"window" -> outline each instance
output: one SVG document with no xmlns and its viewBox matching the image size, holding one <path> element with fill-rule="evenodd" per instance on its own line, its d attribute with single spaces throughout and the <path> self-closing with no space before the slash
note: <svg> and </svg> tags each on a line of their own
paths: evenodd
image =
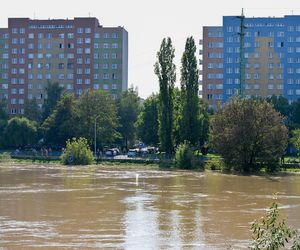
<svg viewBox="0 0 300 250">
<path fill-rule="evenodd" d="M 45 65 L 45 69 L 49 70 L 50 68 L 51 70 L 51 64 L 50 63 L 46 63 Z"/>
<path fill-rule="evenodd" d="M 60 33 L 59 36 L 59 38 L 64 39 L 64 33 Z"/>
<path fill-rule="evenodd" d="M 94 59 L 99 59 L 99 53 L 94 53 Z"/>
<path fill-rule="evenodd" d="M 85 79 L 85 84 L 90 84 L 90 79 Z"/>
<path fill-rule="evenodd" d="M 43 53 L 38 53 L 38 59 L 42 59 L 43 57 Z"/>
<path fill-rule="evenodd" d="M 76 82 L 78 84 L 82 84 L 82 79 L 77 79 Z"/>
<path fill-rule="evenodd" d="M 18 61 L 17 58 L 13 58 L 12 60 L 12 64 L 17 64 Z"/>
<path fill-rule="evenodd" d="M 18 45 L 18 39 L 17 38 L 13 38 L 12 40 L 12 44 L 16 45 L 17 43 Z"/>
<path fill-rule="evenodd" d="M 67 69 L 73 69 L 74 68 L 74 64 L 72 63 L 68 63 L 67 65 Z"/>
<path fill-rule="evenodd" d="M 117 43 L 113 43 L 112 45 L 112 49 L 117 49 L 118 48 L 118 44 Z"/>
<path fill-rule="evenodd" d="M 12 28 L 12 32 L 13 34 L 17 34 L 18 33 L 18 29 L 16 28 Z"/>
<path fill-rule="evenodd" d="M 274 88 L 274 84 L 268 84 L 268 90 L 273 90 Z"/>
<path fill-rule="evenodd" d="M 112 53 L 111 55 L 112 59 L 116 59 L 117 58 L 117 54 L 116 53 Z"/>
<path fill-rule="evenodd" d="M 43 67 L 43 63 L 38 63 L 37 66 L 38 69 L 42 69 Z"/>
<path fill-rule="evenodd" d="M 268 75 L 268 79 L 271 80 L 275 79 L 274 78 L 274 74 L 273 73 L 269 73 Z"/>
<path fill-rule="evenodd" d="M 118 38 L 118 34 L 116 33 L 112 33 L 112 38 L 114 39 Z"/>
<path fill-rule="evenodd" d="M 68 33 L 67 35 L 68 39 L 73 39 L 74 37 L 74 33 Z"/>
<path fill-rule="evenodd" d="M 99 78 L 99 74 L 94 74 L 94 80 L 100 79 Z"/>
<path fill-rule="evenodd" d="M 38 75 L 37 73 L 37 79 L 42 80 L 43 79 L 43 75 L 39 73 Z"/>
<path fill-rule="evenodd" d="M 63 49 L 64 48 L 64 44 L 62 43 L 60 43 L 59 46 L 60 49 Z"/>
<path fill-rule="evenodd" d="M 103 68 L 102 66 L 103 69 L 108 69 L 108 64 L 107 63 L 103 64 Z"/>
<path fill-rule="evenodd" d="M 83 28 L 77 28 L 77 33 L 80 33 L 78 34 L 83 33 Z"/>
<path fill-rule="evenodd" d="M 34 44 L 33 43 L 29 43 L 28 45 L 28 49 L 34 49 Z"/>
<path fill-rule="evenodd" d="M 28 36 L 29 39 L 34 39 L 34 33 L 29 33 Z"/>
<path fill-rule="evenodd" d="M 59 59 L 64 59 L 64 53 L 59 53 Z"/>
<path fill-rule="evenodd" d="M 64 63 L 59 63 L 58 66 L 59 69 L 64 69 Z"/>
<path fill-rule="evenodd" d="M 85 48 L 85 54 L 90 54 L 91 53 L 91 49 L 89 48 Z"/>
<path fill-rule="evenodd" d="M 83 44 L 83 38 L 77 38 L 77 44 Z"/>
<path fill-rule="evenodd" d="M 19 43 L 21 44 L 25 44 L 25 38 L 20 38 Z"/>
<path fill-rule="evenodd" d="M 68 59 L 74 59 L 74 54 L 72 53 L 68 53 L 67 56 Z"/>
<path fill-rule="evenodd" d="M 77 54 L 82 54 L 83 52 L 83 48 L 77 48 Z"/>
<path fill-rule="evenodd" d="M 107 38 L 105 39 L 109 38 L 109 33 L 104 33 L 104 38 Z"/>
<path fill-rule="evenodd" d="M 91 28 L 85 28 L 85 33 L 91 33 Z"/>
<path fill-rule="evenodd" d="M 50 78 L 51 80 L 51 73 L 50 75 L 49 73 L 45 75 L 45 78 L 49 80 Z"/>
<path fill-rule="evenodd" d="M 90 44 L 91 42 L 91 38 L 85 38 L 85 42 L 86 44 Z"/>
<path fill-rule="evenodd" d="M 74 75 L 72 74 L 68 74 L 67 77 L 68 80 L 72 80 L 74 77 Z"/>
<path fill-rule="evenodd" d="M 42 39 L 44 37 L 43 34 L 44 33 L 39 33 L 38 36 L 39 39 Z"/>
<path fill-rule="evenodd" d="M 74 47 L 74 43 L 68 43 L 68 47 L 69 49 L 73 49 Z"/>
<path fill-rule="evenodd" d="M 25 74 L 25 69 L 23 68 L 19 68 L 19 74 Z"/>
<path fill-rule="evenodd" d="M 81 58 L 77 58 L 77 64 L 82 64 L 83 63 L 83 59 Z"/>
<path fill-rule="evenodd" d="M 85 68 L 85 74 L 90 74 L 91 70 L 90 72 L 90 68 Z"/>
<path fill-rule="evenodd" d="M 83 71 L 82 68 L 77 68 L 77 72 L 76 70 L 77 74 L 82 74 Z"/>
<path fill-rule="evenodd" d="M 109 48 L 109 44 L 108 43 L 104 43 L 103 46 L 104 49 L 108 49 Z"/>
<path fill-rule="evenodd" d="M 94 84 L 93 87 L 95 90 L 101 89 L 100 88 L 99 84 Z"/>
<path fill-rule="evenodd" d="M 109 79 L 109 74 L 108 73 L 104 73 L 103 75 L 103 79 Z"/>
<path fill-rule="evenodd" d="M 58 77 L 58 79 L 63 80 L 64 78 L 64 74 L 59 74 Z"/>
<path fill-rule="evenodd" d="M 99 33 L 95 33 L 94 37 L 98 39 L 99 37 L 100 39 L 100 34 Z"/>
</svg>

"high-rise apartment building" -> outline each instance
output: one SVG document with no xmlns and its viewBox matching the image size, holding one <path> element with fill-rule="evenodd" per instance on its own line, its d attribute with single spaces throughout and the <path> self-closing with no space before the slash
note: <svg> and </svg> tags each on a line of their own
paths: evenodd
<svg viewBox="0 0 300 250">
<path fill-rule="evenodd" d="M 290 103 L 300 97 L 300 16 L 294 15 L 280 18 L 275 17 L 259 18 L 251 18 L 239 16 L 227 16 L 223 17 L 223 26 L 215 27 L 203 27 L 203 40 L 200 41 L 203 46 L 201 53 L 203 58 L 200 61 L 203 68 L 202 83 L 202 96 L 207 101 L 211 108 L 215 108 L 218 103 L 223 104 L 231 97 L 238 94 L 243 93 L 245 97 L 256 96 L 260 96 L 267 97 L 273 95 L 286 97 Z M 243 18 L 243 26 L 240 25 Z"/>
<path fill-rule="evenodd" d="M 111 92 L 113 96 L 116 96 L 122 91 L 126 90 L 128 86 L 128 32 L 122 27 L 102 27 L 97 19 L 88 17 L 90 18 L 79 18 L 60 20 L 32 20 L 28 18 L 8 18 L 8 28 L 4 28 L 0 29 L 0 69 L 1 76 L 0 89 L 0 98 L 6 98 L 8 102 L 8 112 L 11 114 L 20 114 L 24 113 L 24 108 L 25 100 L 35 98 L 41 108 L 43 102 L 46 97 L 45 89 L 48 81 L 53 82 L 58 82 L 66 91 L 73 92 L 79 97 L 86 89 L 103 89 Z"/>
</svg>

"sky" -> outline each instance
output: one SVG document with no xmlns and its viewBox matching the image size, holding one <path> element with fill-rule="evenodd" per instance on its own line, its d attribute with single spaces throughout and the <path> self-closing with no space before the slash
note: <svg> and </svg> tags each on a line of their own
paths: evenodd
<svg viewBox="0 0 300 250">
<path fill-rule="evenodd" d="M 244 8 L 244 13 L 246 17 L 256 17 L 294 15 L 300 15 L 300 0 L 217 0 L 213 1 L 189 0 L 83 0 L 10 0 L 1 5 L 0 12 L 0 27 L 7 27 L 7 17 L 26 17 L 40 19 L 60 19 L 89 16 L 98 18 L 101 25 L 110 27 L 115 26 L 122 26 L 128 31 L 129 39 L 129 54 L 128 85 L 137 87 L 139 94 L 142 98 L 146 98 L 152 94 L 158 92 L 159 88 L 157 77 L 154 73 L 154 64 L 156 61 L 156 54 L 164 37 L 171 37 L 175 51 L 175 58 L 174 62 L 177 68 L 177 80 L 176 85 L 179 86 L 180 82 L 180 61 L 184 48 L 186 37 L 193 36 L 197 45 L 197 50 L 199 50 L 199 39 L 201 39 L 203 26 L 215 26 L 222 25 L 222 16 L 231 15 L 235 16 L 241 14 L 241 9 Z M 199 58 L 198 52 L 196 57 Z"/>
</svg>

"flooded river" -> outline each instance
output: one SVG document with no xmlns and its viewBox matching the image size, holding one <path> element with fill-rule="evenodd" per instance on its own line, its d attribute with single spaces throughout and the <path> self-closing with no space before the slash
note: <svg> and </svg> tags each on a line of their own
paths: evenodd
<svg viewBox="0 0 300 250">
<path fill-rule="evenodd" d="M 287 217 L 288 224 L 296 228 L 300 228 L 300 175 L 280 177 L 239 176 L 214 173 L 206 173 L 141 170 L 113 170 L 87 167 L 69 168 L 42 166 L 0 166 L 0 249 L 137 249 L 225 249 L 230 246 L 236 249 L 246 248 L 249 243 L 251 222 L 265 214 L 267 208 L 272 201 L 272 194 L 278 192 L 278 198 L 283 216 Z"/>
</svg>

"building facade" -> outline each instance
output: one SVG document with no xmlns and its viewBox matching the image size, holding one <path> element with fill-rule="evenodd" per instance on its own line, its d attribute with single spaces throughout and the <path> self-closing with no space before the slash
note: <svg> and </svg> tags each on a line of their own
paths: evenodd
<svg viewBox="0 0 300 250">
<path fill-rule="evenodd" d="M 32 20 L 28 18 L 8 18 L 8 28 L 0 28 L 0 73 L 1 71 L 0 97 L 7 99 L 9 114 L 23 114 L 26 99 L 31 99 L 36 98 L 38 105 L 41 107 L 46 96 L 45 89 L 48 82 L 57 82 L 67 91 L 72 92 L 78 97 L 87 89 L 101 89 L 110 91 L 115 98 L 121 91 L 127 90 L 128 84 L 128 32 L 122 27 L 104 27 L 100 25 L 97 18 L 78 18 L 62 20 Z"/>
<path fill-rule="evenodd" d="M 203 66 L 202 87 L 203 98 L 207 101 L 211 108 L 215 108 L 218 104 L 223 104 L 233 96 L 243 93 L 245 97 L 256 96 L 268 97 L 273 95 L 286 97 L 290 103 L 300 98 L 300 16 L 285 16 L 281 18 L 274 17 L 262 18 L 254 18 L 243 17 L 243 23 L 241 27 L 241 16 L 227 16 L 223 17 L 223 26 L 215 27 L 203 27 L 203 47 L 202 54 L 203 58 L 201 62 Z"/>
</svg>

